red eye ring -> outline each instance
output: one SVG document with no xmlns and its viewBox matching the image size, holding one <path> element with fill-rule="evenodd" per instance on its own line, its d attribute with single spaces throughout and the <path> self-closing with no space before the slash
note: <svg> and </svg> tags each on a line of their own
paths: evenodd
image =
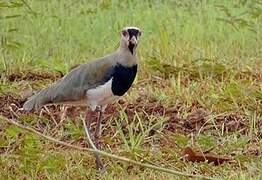
<svg viewBox="0 0 262 180">
<path fill-rule="evenodd" d="M 122 35 L 126 37 L 128 34 L 129 33 L 125 30 L 123 30 L 122 33 Z"/>
</svg>

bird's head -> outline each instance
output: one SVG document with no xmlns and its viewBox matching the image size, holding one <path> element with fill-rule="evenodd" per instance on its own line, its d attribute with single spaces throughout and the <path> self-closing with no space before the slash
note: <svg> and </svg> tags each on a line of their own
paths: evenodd
<svg viewBox="0 0 262 180">
<path fill-rule="evenodd" d="M 140 29 L 136 27 L 125 27 L 121 32 L 121 37 L 120 46 L 124 48 L 128 48 L 133 55 L 138 44 L 138 41 L 141 35 L 142 34 Z"/>
</svg>

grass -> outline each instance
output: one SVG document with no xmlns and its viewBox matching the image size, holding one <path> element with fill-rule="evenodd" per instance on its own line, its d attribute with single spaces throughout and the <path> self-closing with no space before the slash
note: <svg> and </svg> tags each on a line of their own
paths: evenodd
<svg viewBox="0 0 262 180">
<path fill-rule="evenodd" d="M 251 0 L 217 1 L 213 0 L 191 1 L 193 0 L 159 1 L 154 0 L 140 1 L 136 0 L 130 1 L 107 0 L 93 1 L 42 1 L 38 0 L 16 1 L 1 0 L 0 5 L 0 94 L 9 93 L 19 96 L 20 90 L 30 87 L 37 89 L 47 86 L 52 81 L 8 81 L 7 76 L 13 73 L 29 71 L 67 72 L 72 65 L 84 62 L 111 52 L 117 48 L 120 29 L 125 26 L 133 25 L 141 28 L 143 32 L 138 50 L 139 68 L 138 76 L 132 89 L 123 99 L 132 103 L 144 94 L 156 100 L 155 105 L 161 104 L 166 107 L 180 107 L 177 116 L 185 120 L 195 107 L 202 107 L 212 115 L 208 120 L 212 125 L 209 130 L 186 134 L 165 131 L 164 126 L 168 118 L 164 116 L 137 110 L 134 117 L 130 117 L 121 110 L 120 120 L 113 116 L 104 126 L 104 130 L 112 130 L 113 134 L 105 135 L 102 139 L 106 151 L 136 159 L 157 163 L 187 173 L 195 173 L 224 179 L 258 179 L 262 176 L 260 170 L 262 163 L 261 159 L 262 83 L 262 9 L 261 1 Z M 146 179 L 171 179 L 175 177 L 104 158 L 108 165 L 106 174 L 98 174 L 94 169 L 93 156 L 82 152 L 69 150 L 44 141 L 33 135 L 0 121 L 0 172 L 2 177 L 11 179 L 24 178 L 40 179 L 85 178 L 117 179 L 129 178 Z M 233 155 L 236 163 L 217 166 L 211 164 L 183 162 L 180 158 L 181 150 L 188 145 L 204 150 L 214 147 L 213 151 L 219 154 Z M 67 141 L 81 144 L 84 137 L 84 132 L 80 121 L 68 118 L 55 135 L 56 137 Z M 247 129 L 244 133 L 239 130 L 229 132 L 225 124 L 218 128 L 213 120 L 221 114 L 237 114 L 238 119 L 243 119 Z M 31 116 L 22 118 L 23 122 L 35 127 L 41 123 L 46 133 L 52 135 L 52 122 L 48 119 L 41 119 Z M 260 152 L 260 157 L 245 152 L 255 149 Z M 152 136 L 151 129 L 157 131 Z M 121 128 L 124 122 L 127 128 Z"/>
</svg>

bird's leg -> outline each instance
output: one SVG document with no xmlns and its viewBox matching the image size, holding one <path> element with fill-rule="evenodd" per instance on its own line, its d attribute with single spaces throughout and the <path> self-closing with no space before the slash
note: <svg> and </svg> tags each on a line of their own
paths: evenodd
<svg viewBox="0 0 262 180">
<path fill-rule="evenodd" d="M 91 120 L 93 113 L 87 110 L 85 116 L 85 122 L 87 127 L 87 131 L 88 131 L 90 138 L 91 136 L 90 137 L 91 133 L 91 131 L 90 133 L 91 127 Z"/>
<path fill-rule="evenodd" d="M 101 109 L 98 110 L 99 115 L 98 113 L 98 118 L 95 131 L 94 138 L 94 142 L 97 148 L 99 148 L 99 144 L 98 141 L 100 137 L 101 125 L 102 113 L 103 113 Z"/>
<path fill-rule="evenodd" d="M 100 149 L 99 144 L 98 140 L 99 141 L 101 126 L 102 111 L 101 108 L 99 108 L 98 113 L 98 118 L 96 127 L 94 137 L 94 142 L 97 149 Z M 104 171 L 104 167 L 99 157 L 100 156 L 96 156 L 96 162 L 97 168 L 98 166 L 101 170 L 101 166 Z"/>
<path fill-rule="evenodd" d="M 88 135 L 88 140 L 92 142 L 88 142 L 91 146 L 93 149 L 97 149 L 97 144 L 95 141 L 95 145 L 92 141 L 91 134 L 90 129 L 91 131 L 91 120 L 93 113 L 94 112 L 90 112 L 87 110 L 85 118 L 85 123 L 84 121 L 85 125 L 83 126 L 85 126 L 87 137 Z M 96 165 L 97 169 L 104 171 L 105 169 L 103 164 L 98 154 L 99 153 L 94 153 L 96 160 Z"/>
</svg>

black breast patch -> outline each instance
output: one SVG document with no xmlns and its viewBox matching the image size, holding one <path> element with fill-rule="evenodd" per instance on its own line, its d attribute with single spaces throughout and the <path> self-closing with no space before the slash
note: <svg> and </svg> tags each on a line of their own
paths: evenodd
<svg viewBox="0 0 262 180">
<path fill-rule="evenodd" d="M 119 96 L 121 96 L 125 94 L 131 86 L 136 76 L 137 70 L 137 65 L 135 65 L 131 67 L 126 67 L 118 63 L 115 67 L 113 75 L 112 86 L 111 88 L 114 95 Z"/>
</svg>

